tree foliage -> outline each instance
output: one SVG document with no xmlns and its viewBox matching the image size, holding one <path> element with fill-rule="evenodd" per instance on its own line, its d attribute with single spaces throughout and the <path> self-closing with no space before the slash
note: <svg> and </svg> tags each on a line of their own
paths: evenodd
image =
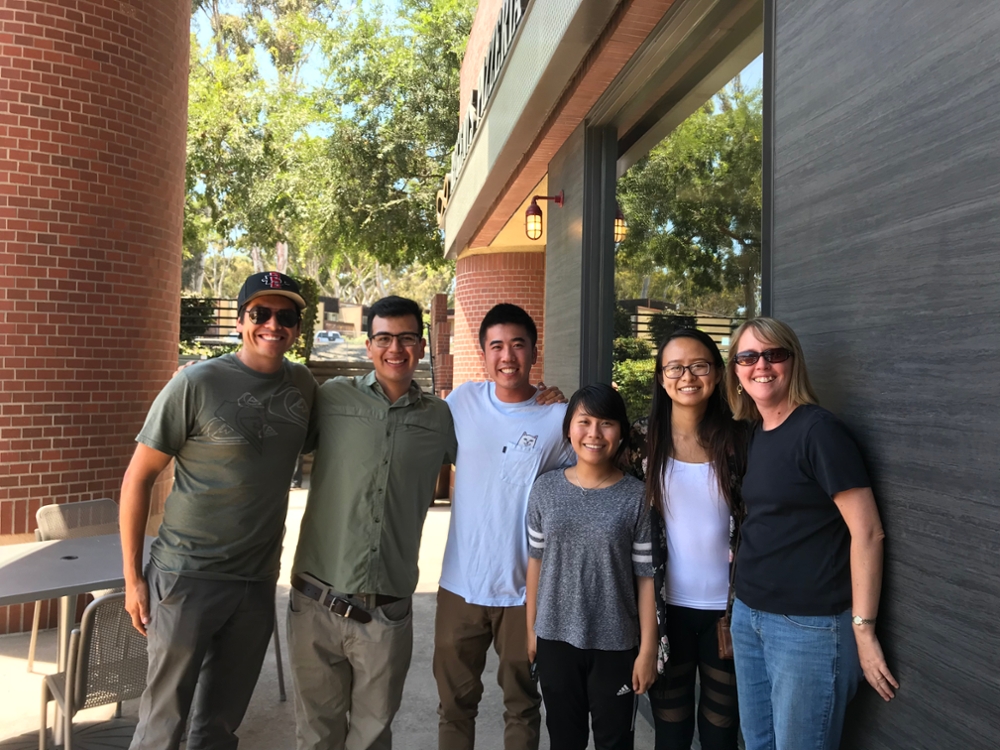
<svg viewBox="0 0 1000 750">
<path fill-rule="evenodd" d="M 229 258 L 235 248 L 257 268 L 268 267 L 316 279 L 322 293 L 338 295 L 347 288 L 359 302 L 369 302 L 386 288 L 385 279 L 407 268 L 443 266 L 433 198 L 449 166 L 450 150 L 457 134 L 458 75 L 475 7 L 475 0 L 402 0 L 387 7 L 376 0 L 193 0 L 193 9 L 210 34 L 192 35 L 189 111 L 187 198 L 185 218 L 185 282 L 199 292 L 212 274 L 209 262 Z M 215 270 L 230 275 L 238 264 L 216 262 Z M 450 285 L 450 272 L 438 276 L 445 292 Z M 215 289 L 231 285 L 214 274 Z"/>
<path fill-rule="evenodd" d="M 735 303 L 751 316 L 759 313 L 762 137 L 761 89 L 745 89 L 738 78 L 686 120 L 620 179 L 618 187 L 619 202 L 629 222 L 629 233 L 618 249 L 618 274 L 623 277 L 619 286 L 626 296 L 642 297 L 655 296 L 724 314 L 736 314 Z"/>
<path fill-rule="evenodd" d="M 612 381 L 625 402 L 629 420 L 633 421 L 648 414 L 652 396 L 652 386 L 655 375 L 655 358 L 646 359 L 630 359 L 612 363 Z"/>
</svg>

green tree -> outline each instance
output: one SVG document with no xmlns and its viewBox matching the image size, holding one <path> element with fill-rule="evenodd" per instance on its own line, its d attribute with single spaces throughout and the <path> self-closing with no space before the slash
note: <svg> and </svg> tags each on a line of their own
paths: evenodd
<svg viewBox="0 0 1000 750">
<path fill-rule="evenodd" d="M 435 195 L 448 169 L 458 126 L 459 71 L 476 4 L 473 0 L 402 0 L 393 16 L 378 2 L 359 2 L 339 27 L 331 29 L 325 41 L 331 92 L 338 114 L 326 148 L 337 178 L 327 185 L 324 225 L 328 246 L 336 252 L 360 254 L 399 268 L 415 261 L 432 264 L 441 263 L 440 237 L 435 214 Z"/>
<path fill-rule="evenodd" d="M 387 289 L 394 269 L 433 269 L 431 276 L 454 273 L 443 264 L 433 198 L 443 179 L 457 131 L 459 69 L 475 8 L 475 0 L 404 0 L 390 9 L 370 0 L 341 5 L 337 0 L 194 0 L 193 8 L 211 32 L 212 42 L 203 46 L 192 36 L 188 152 L 188 190 L 185 220 L 185 281 L 198 294 L 211 276 L 217 289 L 221 276 L 205 266 L 237 247 L 257 268 L 272 267 L 317 279 L 322 292 L 363 299 Z"/>
<path fill-rule="evenodd" d="M 664 299 L 683 300 L 682 307 L 695 307 L 699 299 L 707 302 L 719 313 L 734 315 L 737 309 L 719 310 L 737 300 L 748 316 L 759 314 L 761 211 L 762 118 L 760 88 L 744 89 L 738 78 L 686 120 L 620 179 L 618 187 L 619 202 L 629 222 L 629 233 L 618 249 L 618 271 L 631 291 L 635 291 L 637 277 L 646 293 L 655 283 Z"/>
<path fill-rule="evenodd" d="M 446 263 L 439 265 L 427 265 L 417 262 L 399 269 L 392 269 L 388 286 L 388 293 L 412 299 L 418 302 L 425 310 L 429 310 L 432 299 L 436 294 L 443 293 L 449 296 L 449 305 L 454 305 L 454 278 L 455 268 L 453 263 Z"/>
</svg>

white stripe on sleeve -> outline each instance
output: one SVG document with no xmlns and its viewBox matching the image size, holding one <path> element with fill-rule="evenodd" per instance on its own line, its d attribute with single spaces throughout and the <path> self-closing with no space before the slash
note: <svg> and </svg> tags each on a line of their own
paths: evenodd
<svg viewBox="0 0 1000 750">
<path fill-rule="evenodd" d="M 545 547 L 544 534 L 535 530 L 532 527 L 528 526 L 529 540 L 529 545 L 536 549 L 544 549 Z"/>
</svg>

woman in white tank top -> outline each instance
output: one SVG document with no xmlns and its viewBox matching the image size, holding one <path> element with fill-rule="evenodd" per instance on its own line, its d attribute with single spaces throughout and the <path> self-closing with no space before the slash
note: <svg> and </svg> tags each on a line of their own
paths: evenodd
<svg viewBox="0 0 1000 750">
<path fill-rule="evenodd" d="M 716 343 L 701 330 L 681 329 L 668 336 L 657 351 L 657 368 L 650 416 L 633 425 L 633 470 L 646 481 L 646 497 L 651 513 L 655 589 L 660 639 L 659 678 L 649 692 L 656 728 L 655 750 L 690 750 L 696 725 L 703 750 L 736 750 L 739 727 L 734 662 L 720 657 L 716 626 L 728 607 L 731 555 L 742 510 L 739 491 L 746 451 L 746 427 L 734 421 L 721 386 L 725 364 Z M 699 672 L 701 689 L 696 713 L 695 678 Z"/>
</svg>

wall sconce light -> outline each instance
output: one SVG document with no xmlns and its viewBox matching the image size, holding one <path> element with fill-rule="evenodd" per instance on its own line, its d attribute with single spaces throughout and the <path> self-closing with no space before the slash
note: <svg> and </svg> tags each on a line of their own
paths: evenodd
<svg viewBox="0 0 1000 750">
<path fill-rule="evenodd" d="M 620 207 L 616 204 L 616 213 L 614 223 L 614 241 L 616 245 L 621 242 L 626 238 L 628 231 L 627 223 Z"/>
<path fill-rule="evenodd" d="M 562 190 L 558 195 L 552 196 L 533 196 L 531 203 L 526 210 L 525 217 L 525 230 L 527 237 L 531 240 L 538 240 L 542 235 L 542 211 L 536 202 L 540 200 L 550 200 L 560 207 L 564 206 L 564 194 Z"/>
</svg>

